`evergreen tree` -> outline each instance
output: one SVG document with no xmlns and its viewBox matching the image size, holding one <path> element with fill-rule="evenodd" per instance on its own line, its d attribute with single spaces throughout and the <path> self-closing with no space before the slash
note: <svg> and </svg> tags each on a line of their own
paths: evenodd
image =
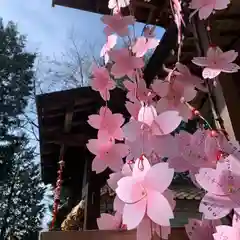
<svg viewBox="0 0 240 240">
<path fill-rule="evenodd" d="M 33 68 L 36 55 L 25 50 L 26 38 L 18 33 L 16 25 L 10 21 L 5 27 L 0 19 L 0 240 L 4 240 L 8 238 L 15 239 L 26 239 L 37 235 L 40 229 L 44 208 L 42 202 L 45 189 L 41 183 L 40 172 L 40 168 L 34 161 L 34 149 L 29 146 L 28 137 L 19 129 L 23 123 L 22 116 L 28 103 L 28 100 L 33 90 L 33 83 L 34 73 Z"/>
<path fill-rule="evenodd" d="M 39 231 L 41 228 L 41 222 L 45 209 L 42 200 L 44 196 L 45 189 L 41 182 L 39 167 L 33 160 L 34 156 L 34 149 L 29 146 L 26 136 L 22 136 L 20 142 L 19 146 L 15 148 L 14 157 L 14 162 L 11 173 L 10 172 L 8 178 L 2 185 L 2 190 L 0 193 L 0 212 L 2 213 L 0 217 L 0 227 L 1 231 L 0 235 L 0 239 L 6 239 L 7 236 L 14 236 L 19 238 L 17 239 L 24 239 L 24 237 Z"/>
<path fill-rule="evenodd" d="M 26 41 L 25 37 L 19 34 L 14 23 L 9 22 L 5 28 L 1 19 L 0 22 L 0 181 L 8 177 L 8 174 L 11 170 L 15 144 L 17 144 L 18 136 L 16 136 L 15 132 L 18 128 L 20 124 L 20 117 L 28 103 L 28 97 L 30 96 L 33 89 L 33 78 L 34 74 L 33 69 L 34 62 L 36 55 L 25 51 L 25 45 Z"/>
</svg>

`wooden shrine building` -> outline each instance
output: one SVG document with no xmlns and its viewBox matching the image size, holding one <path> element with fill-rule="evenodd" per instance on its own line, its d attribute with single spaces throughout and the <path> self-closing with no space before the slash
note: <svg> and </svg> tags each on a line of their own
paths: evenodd
<svg viewBox="0 0 240 240">
<path fill-rule="evenodd" d="M 63 175 L 63 187 L 66 192 L 65 207 L 60 208 L 57 220 L 59 229 L 62 221 L 71 210 L 80 200 L 85 199 L 86 204 L 83 229 L 97 229 L 96 220 L 101 211 L 112 210 L 108 202 L 111 197 L 107 189 L 103 191 L 109 171 L 97 175 L 90 170 L 93 157 L 86 148 L 86 144 L 89 139 L 96 137 L 96 130 L 87 124 L 88 115 L 97 113 L 103 102 L 97 92 L 92 91 L 89 86 L 76 89 L 40 95 L 37 98 L 37 104 L 39 123 L 41 161 L 42 167 L 42 176 L 44 183 L 55 185 L 59 161 L 63 159 L 65 163 Z M 228 9 L 217 13 L 210 19 L 211 35 L 207 32 L 203 22 L 194 17 L 189 24 L 188 19 L 189 12 L 185 9 L 187 27 L 184 31 L 185 38 L 182 51 L 181 62 L 189 67 L 194 74 L 201 76 L 201 69 L 191 64 L 191 59 L 195 56 L 203 56 L 211 42 L 219 46 L 225 51 L 232 49 L 240 52 L 240 0 L 232 0 Z M 164 35 L 144 70 L 144 78 L 148 86 L 156 76 L 164 77 L 163 64 L 170 68 L 176 61 L 176 55 L 177 29 L 170 16 L 169 0 L 152 0 L 148 2 L 141 0 L 132 0 L 134 15 L 138 21 L 149 24 L 155 24 L 162 27 L 166 30 Z M 237 110 L 240 103 L 240 73 L 220 75 L 216 89 L 209 84 L 210 94 L 199 94 L 192 104 L 202 112 L 204 116 L 227 130 L 231 139 L 240 140 L 240 111 Z M 176 193 L 177 204 L 176 211 L 177 220 L 181 218 L 182 222 L 174 222 L 173 226 L 180 227 L 187 222 L 183 219 L 194 216 L 197 212 L 199 201 L 203 193 L 197 192 L 190 186 L 183 186 L 179 187 L 171 186 Z M 57 5 L 102 14 L 109 14 L 108 0 L 53 0 L 53 6 Z M 111 94 L 111 99 L 109 106 L 113 112 L 121 112 L 127 119 L 129 116 L 123 104 L 125 98 L 125 91 L 116 88 Z M 176 239 L 182 240 L 187 239 L 185 235 Z M 50 240 L 51 234 L 43 239 Z M 108 198 L 102 198 L 107 192 Z M 93 233 L 90 238 L 98 236 Z M 73 240 L 79 238 L 74 234 Z M 120 239 L 120 237 L 113 237 L 112 239 Z M 57 238 L 63 240 L 59 234 Z M 126 8 L 124 13 L 129 14 Z M 240 64 L 239 57 L 236 62 Z M 193 209 L 189 206 L 190 201 Z"/>
</svg>

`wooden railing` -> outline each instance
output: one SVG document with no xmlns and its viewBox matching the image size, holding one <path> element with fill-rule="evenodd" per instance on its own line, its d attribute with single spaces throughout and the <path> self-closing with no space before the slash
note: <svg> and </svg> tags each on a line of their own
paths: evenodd
<svg viewBox="0 0 240 240">
<path fill-rule="evenodd" d="M 136 240 L 136 231 L 120 231 L 110 230 L 106 231 L 100 230 L 94 230 L 90 231 L 69 231 L 63 232 L 65 231 L 59 232 L 52 231 L 50 232 L 42 232 L 40 235 L 40 240 Z M 185 232 L 185 228 L 173 228 L 169 240 L 188 240 L 188 238 Z M 159 237 L 155 235 L 152 239 L 152 240 L 156 240 L 160 239 Z"/>
</svg>

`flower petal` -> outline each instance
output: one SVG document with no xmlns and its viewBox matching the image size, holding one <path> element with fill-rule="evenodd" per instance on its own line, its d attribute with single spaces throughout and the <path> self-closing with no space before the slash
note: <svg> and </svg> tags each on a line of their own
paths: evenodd
<svg viewBox="0 0 240 240">
<path fill-rule="evenodd" d="M 123 176 L 121 172 L 116 172 L 118 173 L 113 173 L 108 176 L 110 177 L 107 181 L 107 182 L 110 188 L 114 190 L 118 187 L 118 184 L 117 183 Z"/>
<path fill-rule="evenodd" d="M 205 19 L 207 19 L 213 11 L 214 7 L 214 5 L 212 4 L 208 4 L 204 6 L 199 9 L 199 18 L 200 20 Z"/>
<path fill-rule="evenodd" d="M 157 135 L 165 135 L 170 133 L 174 131 L 180 124 L 182 120 L 182 118 L 177 111 L 165 111 L 156 117 L 154 123 L 154 133 Z"/>
<path fill-rule="evenodd" d="M 173 212 L 170 205 L 168 201 L 161 193 L 154 191 L 148 191 L 147 202 L 147 214 L 152 221 L 159 225 L 164 226 L 170 226 L 170 222 L 169 220 L 173 218 Z"/>
<path fill-rule="evenodd" d="M 211 168 L 201 168 L 198 174 L 196 174 L 196 179 L 200 186 L 209 192 L 213 194 L 220 195 L 224 195 L 226 194 L 225 189 L 226 191 L 225 186 L 227 183 L 227 176 L 221 174 L 221 172 Z"/>
<path fill-rule="evenodd" d="M 97 219 L 97 223 L 99 230 L 115 230 L 120 228 L 121 222 L 121 218 L 119 217 L 113 216 L 109 214 L 104 213 L 102 214 L 101 214 L 100 218 Z"/>
<path fill-rule="evenodd" d="M 205 68 L 204 69 L 202 73 L 203 78 L 205 79 L 210 78 L 208 79 L 212 79 L 218 76 L 221 72 L 221 70 L 217 69 L 207 68 L 209 67 Z"/>
<path fill-rule="evenodd" d="M 194 57 L 192 60 L 193 63 L 198 66 L 204 67 L 208 65 L 208 61 L 207 61 L 206 57 Z"/>
<path fill-rule="evenodd" d="M 213 236 L 215 240 L 236 240 L 240 239 L 240 233 L 239 229 L 236 229 L 230 226 L 224 225 L 220 225 L 222 226 L 217 226 L 216 228 L 217 232 L 213 234 Z"/>
<path fill-rule="evenodd" d="M 127 225 L 127 229 L 130 230 L 136 228 L 140 223 L 145 215 L 146 211 L 147 199 L 145 198 L 140 201 L 136 203 L 132 204 L 125 204 L 123 212 L 123 224 L 125 224 Z"/>
<path fill-rule="evenodd" d="M 212 220 L 219 219 L 226 216 L 230 211 L 232 209 L 231 205 L 231 201 L 226 197 L 214 195 L 208 193 L 208 194 L 205 195 L 201 201 L 199 208 L 199 212 L 201 212 L 204 214 L 204 218 L 207 219 Z"/>
<path fill-rule="evenodd" d="M 113 203 L 113 207 L 114 211 L 119 212 L 117 213 L 123 214 L 123 211 L 125 204 L 124 202 L 120 200 L 118 196 L 116 196 Z"/>
<path fill-rule="evenodd" d="M 135 178 L 131 177 L 124 177 L 118 181 L 118 188 L 116 189 L 116 193 L 121 200 L 126 203 L 133 203 L 139 201 L 142 197 L 143 199 L 143 190 L 141 184 Z"/>
<path fill-rule="evenodd" d="M 167 189 L 171 182 L 173 178 L 174 173 L 174 169 L 170 168 L 169 167 L 168 163 L 159 163 L 155 165 L 151 167 L 151 168 L 147 173 L 144 179 L 144 187 L 148 188 L 146 189 L 151 189 L 157 191 L 161 193 Z"/>
<path fill-rule="evenodd" d="M 107 167 L 106 163 L 102 160 L 97 157 L 96 156 L 93 160 L 92 165 L 92 171 L 96 171 L 97 174 L 104 171 Z"/>
</svg>

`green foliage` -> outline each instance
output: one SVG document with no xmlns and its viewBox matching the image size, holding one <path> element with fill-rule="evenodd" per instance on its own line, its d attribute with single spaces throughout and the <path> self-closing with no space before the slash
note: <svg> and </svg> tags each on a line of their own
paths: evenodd
<svg viewBox="0 0 240 240">
<path fill-rule="evenodd" d="M 25 37 L 19 34 L 15 24 L 10 21 L 5 27 L 0 19 L 0 240 L 3 240 L 10 236 L 20 239 L 34 239 L 41 226 L 41 221 L 45 210 L 42 202 L 45 190 L 41 182 L 40 171 L 40 167 L 34 162 L 34 149 L 30 147 L 28 137 L 20 129 L 20 123 L 22 124 L 21 114 L 23 114 L 28 103 L 28 100 L 33 90 L 33 83 L 34 73 L 33 68 L 36 55 L 25 51 L 25 47 L 26 41 Z"/>
<path fill-rule="evenodd" d="M 14 154 L 14 163 L 12 167 L 12 171 L 9 173 L 9 177 L 1 184 L 0 201 L 1 201 L 0 208 L 1 215 L 0 216 L 0 228 L 2 232 L 6 227 L 4 238 L 9 235 L 13 235 L 23 239 L 24 236 L 31 232 L 37 232 L 40 230 L 41 222 L 45 209 L 42 200 L 44 196 L 45 189 L 42 184 L 40 175 L 39 166 L 33 162 L 34 153 L 34 149 L 28 146 L 28 141 L 22 138 L 21 144 Z M 5 221 L 7 221 L 7 226 L 5 222 Z"/>
</svg>

